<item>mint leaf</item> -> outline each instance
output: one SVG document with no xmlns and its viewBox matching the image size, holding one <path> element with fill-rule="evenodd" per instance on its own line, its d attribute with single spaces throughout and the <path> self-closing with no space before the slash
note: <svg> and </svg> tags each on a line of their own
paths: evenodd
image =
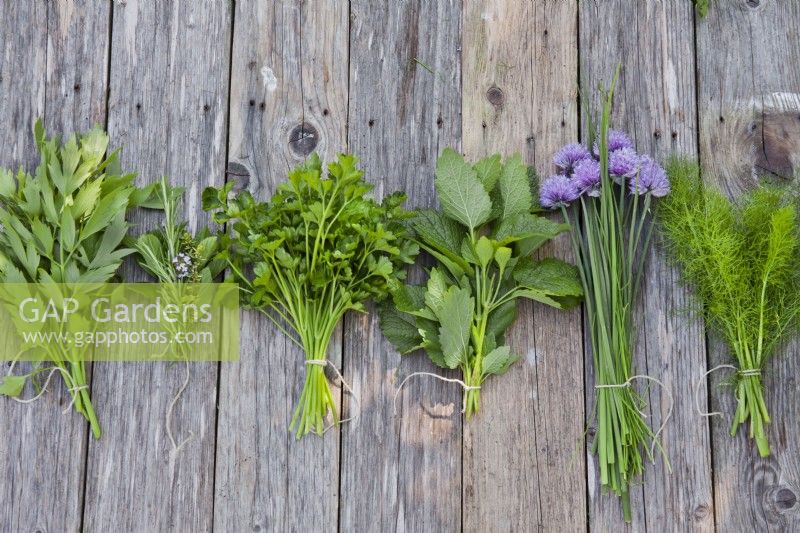
<svg viewBox="0 0 800 533">
<path fill-rule="evenodd" d="M 489 217 L 491 210 L 491 202 L 488 193 L 477 177 L 476 171 L 464 161 L 463 157 L 451 149 L 445 149 L 438 161 L 436 175 L 435 184 L 444 213 L 449 217 L 459 222 L 471 230 L 484 223 Z"/>
<path fill-rule="evenodd" d="M 499 375 L 505 373 L 511 365 L 519 359 L 519 358 L 511 354 L 511 349 L 507 346 L 501 346 L 494 349 L 487 355 L 483 361 L 483 368 L 482 370 L 484 375 Z"/>
<path fill-rule="evenodd" d="M 559 308 L 568 308 L 578 304 L 583 294 L 582 284 L 576 267 L 555 258 L 549 258 L 538 262 L 528 261 L 520 262 L 514 272 L 514 279 L 522 286 L 521 295 L 534 300 Z"/>
<path fill-rule="evenodd" d="M 555 222 L 546 218 L 531 214 L 532 213 L 518 213 L 506 219 L 502 220 L 495 231 L 494 238 L 502 245 L 504 245 L 526 239 L 533 239 L 538 243 L 543 243 L 555 237 L 561 233 L 569 230 L 569 225 Z"/>
<path fill-rule="evenodd" d="M 501 163 L 501 156 L 498 154 L 494 154 L 478 161 L 474 166 L 478 178 L 487 192 L 491 192 L 495 187 L 503 170 L 503 167 Z"/>
<path fill-rule="evenodd" d="M 418 236 L 424 243 L 440 252 L 457 257 L 460 248 L 461 242 L 464 237 L 465 233 L 459 225 L 436 211 L 428 209 L 424 209 L 417 212 L 415 216 L 412 220 L 412 226 Z"/>
<path fill-rule="evenodd" d="M 416 325 L 415 319 L 407 314 L 399 311 L 394 306 L 384 304 L 379 307 L 379 313 L 380 327 L 383 334 L 395 347 L 400 354 L 406 354 L 422 347 L 423 339 Z"/>
<path fill-rule="evenodd" d="M 474 306 L 474 300 L 471 296 L 469 290 L 453 286 L 445 294 L 441 310 L 437 315 L 441 325 L 439 334 L 445 365 L 449 368 L 456 368 L 465 362 L 469 354 L 470 328 Z"/>
<path fill-rule="evenodd" d="M 475 245 L 475 252 L 479 261 L 481 266 L 484 268 L 490 263 L 494 255 L 494 247 L 491 241 L 484 236 L 481 236 Z"/>
<path fill-rule="evenodd" d="M 502 218 L 506 219 L 518 213 L 528 213 L 532 209 L 533 199 L 530 187 L 527 167 L 519 154 L 515 154 L 506 161 L 503 171 L 499 179 L 499 185 L 503 202 L 503 213 Z"/>
</svg>

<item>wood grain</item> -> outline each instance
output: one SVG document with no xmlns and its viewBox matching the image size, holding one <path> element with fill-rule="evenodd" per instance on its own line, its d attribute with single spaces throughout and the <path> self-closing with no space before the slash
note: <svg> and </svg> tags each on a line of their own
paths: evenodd
<svg viewBox="0 0 800 533">
<path fill-rule="evenodd" d="M 482 413 L 464 429 L 464 528 L 469 531 L 554 529 L 569 523 L 572 530 L 586 529 L 584 464 L 582 454 L 583 428 L 582 371 L 583 359 L 580 309 L 561 313 L 550 308 L 525 302 L 509 338 L 510 346 L 523 357 L 507 374 L 486 381 L 482 395 Z M 463 48 L 463 149 L 471 159 L 497 152 L 507 156 L 518 151 L 542 176 L 551 171 L 551 155 L 559 146 L 577 138 L 577 2 L 495 2 L 465 1 Z M 539 253 L 567 258 L 572 256 L 569 238 L 564 235 Z"/>
<path fill-rule="evenodd" d="M 121 159 L 123 168 L 138 171 L 137 184 L 146 184 L 168 174 L 173 184 L 185 186 L 184 209 L 191 230 L 207 221 L 200 205 L 200 194 L 206 185 L 222 183 L 224 174 L 231 22 L 230 7 L 225 1 L 202 5 L 186 1 L 163 3 L 128 1 L 113 4 L 108 130 L 114 146 L 122 146 Z M 90 531 L 125 530 L 179 530 L 208 531 L 212 528 L 215 436 L 216 432 L 217 363 L 191 363 L 189 385 L 174 410 L 173 429 L 179 442 L 193 433 L 193 437 L 178 454 L 173 452 L 165 430 L 165 416 L 169 403 L 184 380 L 185 366 L 162 363 L 95 363 L 93 394 L 105 435 L 89 445 L 84 527 Z M 161 220 L 158 212 L 141 212 L 135 214 L 137 232 L 152 228 Z"/>
<path fill-rule="evenodd" d="M 380 333 L 376 313 L 346 316 L 344 335 L 344 370 L 360 399 L 360 416 L 343 429 L 340 528 L 344 531 L 390 530 L 431 531 L 458 531 L 461 526 L 461 391 L 454 385 L 420 377 L 403 388 L 396 416 L 393 411 L 393 399 L 399 383 L 412 372 L 422 370 L 441 373 L 420 353 L 402 359 Z M 357 0 L 351 2 L 350 50 L 349 149 L 360 156 L 367 171 L 366 179 L 376 184 L 376 195 L 380 197 L 398 189 L 407 191 L 410 206 L 431 206 L 434 202 L 433 171 L 438 154 L 448 145 L 458 148 L 460 137 L 460 32 L 461 2 L 454 0 L 435 2 L 408 0 L 386 4 Z"/>
<path fill-rule="evenodd" d="M 631 487 L 635 494 L 633 530 L 713 530 L 713 508 L 710 467 L 710 440 L 707 424 L 693 411 L 693 384 L 705 373 L 706 357 L 703 324 L 691 311 L 694 305 L 689 290 L 681 286 L 679 273 L 665 262 L 656 238 L 648 260 L 635 316 L 638 335 L 634 371 L 654 377 L 664 382 L 674 402 L 672 415 L 661 437 L 673 468 L 670 474 L 662 460 L 646 465 L 643 487 Z M 694 14 L 691 2 L 637 2 L 612 1 L 599 3 L 581 3 L 580 18 L 581 87 L 590 92 L 600 83 L 610 83 L 617 63 L 621 62 L 622 70 L 616 94 L 612 126 L 630 133 L 638 150 L 662 161 L 673 152 L 695 157 L 697 135 L 692 31 Z M 601 494 L 596 480 L 590 488 L 590 522 L 593 529 L 617 528 L 621 523 L 621 509 L 616 497 Z M 645 397 L 649 402 L 649 423 L 654 429 L 660 426 L 670 407 L 670 396 L 658 387 L 650 387 Z M 587 379 L 587 412 L 592 412 L 594 399 L 593 380 Z M 606 22 L 612 18 L 617 22 L 611 29 Z M 590 470 L 589 479 L 598 479 L 598 475 Z M 594 469 L 594 460 L 590 457 L 590 469 Z"/>
<path fill-rule="evenodd" d="M 797 36 L 800 31 L 800 5 L 791 2 L 727 0 L 714 5 L 707 20 L 697 22 L 698 100 L 700 123 L 700 152 L 705 178 L 733 196 L 754 185 L 763 175 L 786 182 L 796 177 L 800 154 L 797 118 L 800 113 L 800 51 Z M 730 389 L 719 385 L 730 376 L 717 372 L 710 381 L 711 409 L 727 414 L 713 419 L 714 459 L 714 488 L 716 499 L 716 524 L 720 531 L 748 530 L 793 531 L 800 527 L 800 435 L 797 422 L 800 411 L 800 393 L 798 383 L 800 342 L 795 341 L 777 352 L 767 364 L 764 377 L 765 397 L 773 422 L 767 427 L 772 456 L 765 459 L 759 458 L 752 439 L 748 439 L 745 426 L 735 438 L 728 434 L 730 417 L 736 406 Z M 731 362 L 730 352 L 720 341 L 711 339 L 712 365 Z"/>
<path fill-rule="evenodd" d="M 50 135 L 66 135 L 74 131 L 84 131 L 96 123 L 104 123 L 106 112 L 107 62 L 110 9 L 108 5 L 79 1 L 67 3 L 37 2 L 0 3 L 0 40 L 5 44 L 0 65 L 0 121 L 3 125 L 0 142 L 6 148 L 0 156 L 0 165 L 16 168 L 21 164 L 32 173 L 39 159 L 33 140 L 32 125 L 41 116 Z M 0 399 L 0 419 L 5 437 L 0 444 L 0 498 L 4 503 L 0 509 L 0 530 L 78 531 L 81 527 L 88 424 L 70 408 L 62 415 L 70 400 L 59 377 L 54 375 L 49 391 L 34 404 L 19 404 L 6 398 Z M 28 386 L 24 397 L 32 397 L 36 392 Z M 21 363 L 16 367 L 19 372 L 28 365 Z"/>
<path fill-rule="evenodd" d="M 327 0 L 274 2 L 236 2 L 233 45 L 229 169 L 228 178 L 251 190 L 258 200 L 267 200 L 280 182 L 286 181 L 287 172 L 315 149 L 326 162 L 345 149 L 347 110 L 348 45 L 347 41 L 348 13 L 346 4 Z M 219 531 L 257 531 L 336 530 L 339 506 L 339 429 L 331 429 L 322 437 L 310 434 L 298 441 L 288 427 L 296 403 L 301 394 L 306 370 L 303 351 L 291 343 L 265 316 L 250 311 L 242 316 L 241 362 L 222 365 L 215 498 L 215 529 Z M 341 330 L 333 338 L 327 355 L 336 366 L 341 367 Z"/>
</svg>

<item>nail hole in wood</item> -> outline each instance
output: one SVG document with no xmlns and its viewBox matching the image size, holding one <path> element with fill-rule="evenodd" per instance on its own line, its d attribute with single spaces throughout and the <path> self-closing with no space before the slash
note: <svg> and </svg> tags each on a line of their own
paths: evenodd
<svg viewBox="0 0 800 533">
<path fill-rule="evenodd" d="M 678 135 L 678 133 L 674 131 L 671 134 L 672 139 L 677 139 Z"/>
<path fill-rule="evenodd" d="M 75 92 L 79 92 L 81 89 L 81 85 L 78 83 L 76 83 L 73 88 Z"/>
<path fill-rule="evenodd" d="M 370 119 L 368 122 L 368 126 L 371 127 L 373 126 L 375 122 L 374 119 Z"/>
<path fill-rule="evenodd" d="M 436 120 L 437 127 L 441 128 L 443 124 L 443 120 L 441 116 L 438 116 L 437 121 Z"/>
<path fill-rule="evenodd" d="M 322 110 L 324 111 L 322 112 L 323 116 L 328 116 L 329 112 L 330 111 L 326 108 Z"/>
<path fill-rule="evenodd" d="M 565 127 L 566 125 L 566 123 L 563 119 L 560 123 L 561 127 Z"/>
<path fill-rule="evenodd" d="M 545 29 L 543 33 L 545 37 L 547 37 L 549 33 L 547 29 Z"/>
<path fill-rule="evenodd" d="M 304 157 L 310 154 L 317 145 L 319 135 L 315 127 L 309 123 L 303 122 L 292 129 L 289 135 L 289 146 L 294 153 L 300 156 Z"/>
<path fill-rule="evenodd" d="M 530 144 L 534 142 L 535 141 L 535 137 L 531 135 L 531 136 L 526 137 L 526 142 Z"/>
<path fill-rule="evenodd" d="M 250 101 L 249 99 L 249 106 L 251 106 L 251 107 L 255 105 L 255 100 L 251 99 Z"/>
<path fill-rule="evenodd" d="M 264 101 L 262 101 L 259 105 L 259 109 L 263 111 L 264 110 L 265 110 L 266 105 Z"/>
<path fill-rule="evenodd" d="M 136 106 L 135 106 L 137 110 L 141 110 L 142 105 L 141 103 L 137 103 Z"/>
<path fill-rule="evenodd" d="M 207 112 L 208 111 L 210 110 L 210 106 L 209 104 L 205 104 L 204 103 L 203 110 Z"/>
<path fill-rule="evenodd" d="M 657 139 L 661 138 L 662 134 L 661 130 L 660 129 L 656 129 L 653 134 L 656 139 Z"/>
<path fill-rule="evenodd" d="M 724 117 L 722 116 L 719 117 L 719 122 L 722 123 L 726 122 L 725 121 Z"/>
<path fill-rule="evenodd" d="M 484 130 L 487 126 L 486 122 L 484 120 L 482 123 L 482 128 L 484 128 Z"/>
<path fill-rule="evenodd" d="M 496 107 L 501 107 L 504 102 L 504 93 L 499 87 L 493 86 L 487 90 L 486 96 L 489 102 Z"/>
</svg>

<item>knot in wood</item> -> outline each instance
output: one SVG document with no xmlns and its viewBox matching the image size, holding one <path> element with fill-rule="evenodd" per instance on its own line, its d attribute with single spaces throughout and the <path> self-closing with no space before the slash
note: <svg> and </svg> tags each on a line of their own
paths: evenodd
<svg viewBox="0 0 800 533">
<path fill-rule="evenodd" d="M 791 489 L 787 488 L 781 488 L 776 492 L 775 497 L 775 504 L 776 508 L 783 511 L 791 509 L 796 506 L 797 500 L 797 496 Z"/>
<path fill-rule="evenodd" d="M 496 107 L 501 107 L 504 102 L 504 93 L 499 87 L 493 86 L 487 90 L 486 97 L 489 102 Z"/>
<path fill-rule="evenodd" d="M 289 135 L 289 145 L 292 151 L 296 154 L 303 157 L 307 156 L 314 150 L 318 143 L 319 134 L 315 127 L 307 122 L 303 122 L 292 129 Z"/>
</svg>

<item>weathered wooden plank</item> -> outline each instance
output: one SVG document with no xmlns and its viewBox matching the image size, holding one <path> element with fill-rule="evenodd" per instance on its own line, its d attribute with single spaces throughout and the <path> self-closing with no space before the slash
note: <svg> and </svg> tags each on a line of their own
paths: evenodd
<svg viewBox="0 0 800 533">
<path fill-rule="evenodd" d="M 557 312 L 547 306 L 524 303 L 509 343 L 524 358 L 504 375 L 487 381 L 482 392 L 482 413 L 464 427 L 464 526 L 467 531 L 558 529 L 569 523 L 570 530 L 586 529 L 584 460 L 581 451 L 584 431 L 583 376 L 579 370 L 583 366 L 581 311 Z M 544 176 L 551 171 L 551 154 L 561 145 L 578 137 L 577 83 L 577 1 L 522 2 L 465 1 L 463 51 L 463 148 L 467 155 L 474 158 L 499 151 L 507 156 L 517 151 Z M 543 250 L 542 254 L 572 258 L 569 236 L 564 236 Z"/>
<path fill-rule="evenodd" d="M 410 373 L 421 370 L 441 373 L 421 353 L 402 359 L 380 333 L 376 313 L 367 315 L 355 314 L 347 315 L 344 342 L 344 364 L 347 376 L 360 398 L 359 417 L 343 428 L 340 529 L 346 531 L 408 530 L 413 531 L 455 531 L 461 528 L 461 392 L 456 386 L 420 376 L 403 388 L 397 416 L 393 413 L 393 400 L 399 383 Z M 454 0 L 435 2 L 408 0 L 387 4 L 358 0 L 351 2 L 350 60 L 349 150 L 361 156 L 368 180 L 376 184 L 377 197 L 395 190 L 405 190 L 413 207 L 434 205 L 433 171 L 438 153 L 447 146 L 458 147 L 460 136 L 460 34 L 461 2 Z"/>
<path fill-rule="evenodd" d="M 95 122 L 104 122 L 106 109 L 107 63 L 110 6 L 106 4 L 77 1 L 66 3 L 25 2 L 0 4 L 0 41 L 5 42 L 0 69 L 0 121 L 5 125 L 0 134 L 0 142 L 6 148 L 0 158 L 0 165 L 18 166 L 23 163 L 31 172 L 39 160 L 32 138 L 32 124 L 39 117 L 43 117 L 48 133 L 56 134 L 88 129 Z M 82 417 L 70 409 L 62 416 L 62 411 L 70 401 L 59 378 L 55 375 L 48 392 L 34 404 L 22 405 L 7 399 L 0 400 L 0 417 L 5 437 L 0 444 L 0 500 L 5 502 L 0 511 L 0 526 L 3 530 L 76 531 L 80 529 L 83 501 L 83 487 L 88 427 Z M 28 388 L 26 397 L 36 394 Z"/>
<path fill-rule="evenodd" d="M 191 2 L 139 2 L 130 0 L 113 4 L 113 17 L 108 128 L 114 146 L 123 146 L 121 160 L 123 168 L 139 171 L 139 185 L 169 174 L 173 183 L 185 186 L 185 214 L 192 229 L 206 221 L 200 207 L 200 194 L 205 185 L 222 183 L 224 171 L 230 45 L 231 9 L 227 1 L 202 4 Z M 179 453 L 173 452 L 165 430 L 165 415 L 169 404 L 184 379 L 185 366 L 162 363 L 97 363 L 94 367 L 93 397 L 104 431 L 103 439 L 89 445 L 84 520 L 85 530 L 180 530 L 207 531 L 212 528 L 213 488 L 218 364 L 212 363 L 191 363 L 189 385 L 175 409 L 173 423 L 176 440 L 195 434 Z M 154 226 L 162 219 L 159 213 L 136 213 L 137 229 L 141 231 Z"/>
<path fill-rule="evenodd" d="M 713 505 L 711 482 L 710 438 L 707 425 L 693 410 L 693 384 L 704 374 L 706 363 L 705 337 L 702 322 L 690 312 L 693 306 L 689 290 L 682 286 L 677 271 L 666 263 L 657 242 L 649 255 L 636 314 L 638 338 L 634 372 L 647 374 L 664 382 L 674 401 L 672 415 L 663 433 L 663 441 L 672 464 L 671 475 L 660 458 L 647 466 L 642 488 L 633 487 L 634 511 L 633 530 L 713 530 Z M 611 82 L 617 62 L 622 64 L 612 124 L 630 134 L 638 150 L 662 160 L 672 152 L 696 155 L 696 123 L 693 27 L 694 15 L 692 2 L 627 2 L 619 1 L 581 3 L 580 14 L 581 87 L 592 92 L 599 82 Z M 621 525 L 621 510 L 615 496 L 601 495 L 594 457 L 589 455 L 589 483 L 591 528 L 616 529 Z M 660 426 L 670 406 L 670 397 L 658 387 L 649 387 L 649 422 L 654 429 Z M 595 394 L 590 371 L 587 380 L 587 413 L 592 413 Z"/>
<path fill-rule="evenodd" d="M 760 176 L 769 175 L 781 181 L 795 178 L 800 156 L 800 47 L 797 36 L 800 31 L 800 4 L 792 2 L 727 0 L 713 3 L 708 19 L 697 22 L 698 94 L 701 161 L 706 178 L 733 196 L 756 183 Z M 799 342 L 795 341 L 777 353 L 767 364 L 764 377 L 765 397 L 772 419 L 767 431 L 772 453 L 766 460 L 759 458 L 753 441 L 747 438 L 747 427 L 741 428 L 736 438 L 729 435 L 730 414 L 735 411 L 735 401 L 729 388 L 720 385 L 728 377 L 723 370 L 710 379 L 711 409 L 726 413 L 725 417 L 715 417 L 712 422 L 714 449 L 714 488 L 716 504 L 716 523 L 720 531 L 755 530 L 792 531 L 800 528 L 800 443 L 797 420 L 800 415 L 800 392 L 797 385 L 800 372 Z M 711 365 L 731 362 L 731 354 L 722 343 L 711 339 Z"/>
<path fill-rule="evenodd" d="M 286 178 L 287 171 L 315 149 L 327 162 L 346 147 L 347 99 L 348 5 L 330 0 L 272 2 L 237 2 L 234 23 L 228 177 L 249 188 L 259 200 L 266 200 Z M 306 376 L 305 357 L 265 316 L 251 312 L 242 316 L 241 362 L 222 365 L 215 498 L 215 530 L 222 531 L 266 530 L 271 531 L 307 530 L 327 531 L 336 529 L 338 511 L 339 467 L 339 431 L 333 428 L 322 437 L 310 434 L 299 441 L 287 429 Z M 341 366 L 341 333 L 337 332 L 327 355 L 335 365 Z"/>
</svg>

